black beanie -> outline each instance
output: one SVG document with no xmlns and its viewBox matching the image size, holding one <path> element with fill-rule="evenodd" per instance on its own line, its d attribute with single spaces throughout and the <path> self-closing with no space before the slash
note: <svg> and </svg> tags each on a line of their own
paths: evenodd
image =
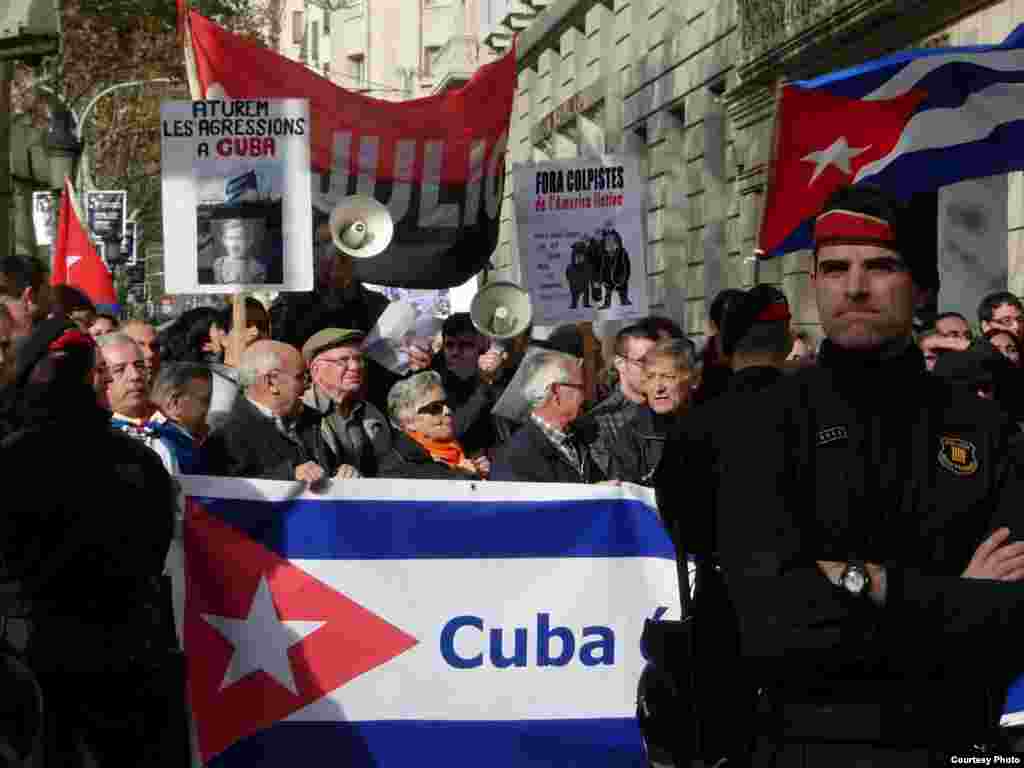
<svg viewBox="0 0 1024 768">
<path fill-rule="evenodd" d="M 827 243 L 878 243 L 898 252 L 910 271 L 913 281 L 921 288 L 938 291 L 939 286 L 938 263 L 935 234 L 937 227 L 936 212 L 933 205 L 929 205 L 927 196 L 921 196 L 908 203 L 900 200 L 878 185 L 865 183 L 839 188 L 830 195 L 816 220 L 814 249 L 816 258 L 819 247 Z M 847 238 L 830 239 L 824 243 L 820 240 L 818 224 L 828 212 L 845 211 L 870 217 L 887 225 L 890 231 L 889 237 L 879 240 L 854 236 Z"/>
<path fill-rule="evenodd" d="M 774 286 L 762 284 L 754 287 L 740 296 L 729 307 L 722 318 L 721 341 L 722 351 L 725 356 L 732 356 L 737 345 L 757 322 L 777 322 L 789 319 L 788 302 L 783 292 Z M 777 305 L 779 309 L 774 312 L 770 311 Z M 765 317 L 766 313 L 773 316 Z"/>
</svg>

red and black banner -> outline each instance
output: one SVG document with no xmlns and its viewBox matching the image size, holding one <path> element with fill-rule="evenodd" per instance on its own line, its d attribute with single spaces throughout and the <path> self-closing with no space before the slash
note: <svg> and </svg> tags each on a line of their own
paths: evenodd
<svg viewBox="0 0 1024 768">
<path fill-rule="evenodd" d="M 514 51 L 480 69 L 462 89 L 404 102 L 387 102 L 342 89 L 301 64 L 227 31 L 192 10 L 188 15 L 198 79 L 203 93 L 233 100 L 306 97 L 310 103 L 314 207 L 327 214 L 347 194 L 371 195 L 387 206 L 396 224 L 393 243 L 378 257 L 355 259 L 355 278 L 366 282 L 399 287 L 440 289 L 459 285 L 482 269 L 497 244 L 504 179 L 504 159 L 516 78 Z"/>
</svg>

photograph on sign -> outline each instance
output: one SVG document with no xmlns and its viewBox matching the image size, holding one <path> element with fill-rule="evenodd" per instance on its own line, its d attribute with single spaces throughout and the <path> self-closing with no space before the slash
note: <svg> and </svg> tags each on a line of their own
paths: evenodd
<svg viewBox="0 0 1024 768">
<path fill-rule="evenodd" d="M 625 320 L 648 315 L 647 278 L 645 260 L 646 183 L 641 179 L 638 159 L 631 156 L 605 156 L 600 160 L 583 158 L 518 166 L 514 170 L 519 253 L 526 287 L 535 307 L 534 321 L 541 326 L 592 320 Z"/>
<path fill-rule="evenodd" d="M 165 252 L 176 256 L 165 261 L 165 290 L 170 293 L 232 293 L 245 290 L 309 291 L 313 286 L 313 259 L 308 102 L 298 99 L 236 101 L 166 102 L 162 105 L 163 203 Z"/>
<path fill-rule="evenodd" d="M 33 205 L 33 227 L 37 246 L 47 246 L 52 245 L 56 236 L 57 221 L 59 208 L 59 196 L 49 191 L 34 191 L 32 195 Z"/>
<path fill-rule="evenodd" d="M 120 243 L 125 235 L 127 192 L 122 190 L 110 191 L 94 191 L 85 192 L 87 222 L 88 228 L 94 240 L 98 242 Z"/>
</svg>

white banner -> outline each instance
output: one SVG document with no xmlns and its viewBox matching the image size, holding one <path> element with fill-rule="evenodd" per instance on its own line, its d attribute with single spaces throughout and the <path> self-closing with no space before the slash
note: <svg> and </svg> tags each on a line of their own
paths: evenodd
<svg viewBox="0 0 1024 768">
<path fill-rule="evenodd" d="M 308 100 L 302 99 L 231 101 L 175 101 L 162 104 L 163 217 L 165 250 L 165 289 L 167 293 L 230 293 L 246 290 L 308 291 L 313 289 L 312 222 Z"/>
<path fill-rule="evenodd" d="M 514 169 L 519 252 L 524 282 L 534 306 L 534 322 L 538 325 L 553 325 L 591 320 L 620 320 L 647 316 L 649 308 L 645 259 L 646 181 L 641 178 L 639 160 L 635 155 L 605 156 L 600 160 L 581 158 L 520 166 Z"/>
<path fill-rule="evenodd" d="M 32 196 L 33 203 L 32 212 L 34 233 L 37 246 L 49 246 L 53 244 L 56 234 L 60 199 L 58 195 L 48 191 L 33 191 Z"/>
</svg>

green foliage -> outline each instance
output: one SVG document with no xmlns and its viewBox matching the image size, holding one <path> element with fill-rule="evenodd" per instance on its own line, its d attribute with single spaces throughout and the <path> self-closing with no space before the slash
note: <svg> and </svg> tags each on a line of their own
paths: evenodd
<svg viewBox="0 0 1024 768">
<path fill-rule="evenodd" d="M 103 17 L 106 22 L 115 27 L 122 28 L 131 26 L 141 17 L 157 19 L 166 30 L 174 29 L 176 24 L 176 4 L 170 0 L 79 0 L 80 12 L 84 15 Z M 207 17 L 218 21 L 247 16 L 254 11 L 252 0 L 192 0 L 191 7 Z"/>
</svg>

